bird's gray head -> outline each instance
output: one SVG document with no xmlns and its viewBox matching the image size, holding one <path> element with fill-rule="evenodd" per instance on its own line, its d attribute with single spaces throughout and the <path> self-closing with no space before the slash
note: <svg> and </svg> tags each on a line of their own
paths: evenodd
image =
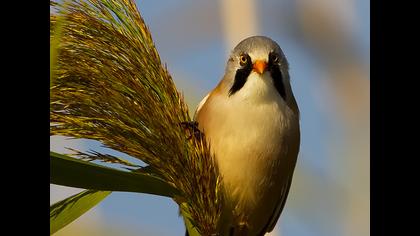
<svg viewBox="0 0 420 236">
<path fill-rule="evenodd" d="M 241 91 L 245 85 L 249 83 L 247 90 L 253 90 L 251 84 L 253 79 L 260 79 L 268 86 L 274 86 L 277 91 L 285 101 L 291 93 L 288 70 L 288 63 L 279 45 L 274 41 L 267 37 L 261 36 L 254 36 L 245 39 L 236 46 L 230 55 L 228 60 L 224 79 L 223 77 L 222 85 L 227 91 L 229 97 L 233 96 Z"/>
</svg>

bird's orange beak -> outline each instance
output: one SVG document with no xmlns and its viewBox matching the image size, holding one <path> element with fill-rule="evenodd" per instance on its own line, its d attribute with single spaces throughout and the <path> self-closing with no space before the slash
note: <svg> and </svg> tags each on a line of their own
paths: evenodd
<svg viewBox="0 0 420 236">
<path fill-rule="evenodd" d="M 261 60 L 256 60 L 254 64 L 253 65 L 253 71 L 254 69 L 257 73 L 262 74 L 263 74 L 267 66 L 267 63 L 265 61 Z"/>
</svg>

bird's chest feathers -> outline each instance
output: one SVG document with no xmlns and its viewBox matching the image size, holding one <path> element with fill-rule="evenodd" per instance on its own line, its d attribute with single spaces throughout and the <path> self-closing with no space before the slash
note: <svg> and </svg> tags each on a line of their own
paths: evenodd
<svg viewBox="0 0 420 236">
<path fill-rule="evenodd" d="M 287 106 L 273 86 L 264 84 L 272 81 L 264 81 L 260 78 L 254 78 L 250 77 L 245 85 L 239 92 L 228 98 L 219 97 L 214 99 L 213 109 L 209 111 L 211 115 L 208 126 L 204 131 L 217 158 L 228 194 L 239 201 L 246 201 L 247 204 L 258 201 L 257 195 L 267 184 L 272 186 L 277 166 L 283 162 L 287 162 L 287 137 L 293 126 L 293 112 Z"/>
</svg>

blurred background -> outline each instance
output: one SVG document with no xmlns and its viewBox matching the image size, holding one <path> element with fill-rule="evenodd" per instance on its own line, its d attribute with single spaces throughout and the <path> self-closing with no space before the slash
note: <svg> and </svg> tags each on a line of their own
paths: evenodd
<svg viewBox="0 0 420 236">
<path fill-rule="evenodd" d="M 216 86 L 224 73 L 225 65 L 230 50 L 245 37 L 264 34 L 279 43 L 289 61 L 292 86 L 301 111 L 301 129 L 302 135 L 301 148 L 293 181 L 287 203 L 272 236 L 369 236 L 370 199 L 369 114 L 370 80 L 369 76 L 370 56 L 370 2 L 365 0 L 226 0 L 212 1 L 200 0 L 156 1 L 137 1 L 137 5 L 151 31 L 162 60 L 168 67 L 179 90 L 183 92 L 192 113 L 204 95 Z M 127 236 L 142 235 L 161 236 L 184 235 L 184 226 L 176 205 L 171 199 L 143 194 L 115 192 L 92 210 L 56 234 L 57 236 L 74 235 L 92 235 Z M 70 147 L 82 150 L 104 150 L 99 143 L 85 140 L 68 140 L 54 135 L 51 139 L 51 150 L 63 153 L 69 152 L 63 147 Z M 50 202 L 53 203 L 82 190 L 52 185 L 50 189 Z"/>
</svg>

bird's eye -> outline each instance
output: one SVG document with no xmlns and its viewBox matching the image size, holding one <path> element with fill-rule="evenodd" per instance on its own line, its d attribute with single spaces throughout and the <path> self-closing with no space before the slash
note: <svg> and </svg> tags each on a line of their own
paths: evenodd
<svg viewBox="0 0 420 236">
<path fill-rule="evenodd" d="M 239 62 L 240 60 L 240 65 L 243 66 L 247 64 L 248 60 L 248 59 L 247 55 L 243 54 L 241 56 L 240 54 Z"/>
<path fill-rule="evenodd" d="M 271 57 L 272 57 L 271 60 L 273 64 L 278 64 L 279 62 L 279 56 L 275 54 L 272 54 Z"/>
</svg>

